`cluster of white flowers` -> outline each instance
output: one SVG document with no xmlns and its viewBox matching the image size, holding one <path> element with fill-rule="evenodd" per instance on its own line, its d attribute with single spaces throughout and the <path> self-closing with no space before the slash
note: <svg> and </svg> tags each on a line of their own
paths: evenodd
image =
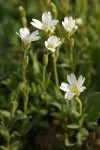
<svg viewBox="0 0 100 150">
<path fill-rule="evenodd" d="M 32 20 L 31 24 L 35 27 L 46 32 L 46 33 L 50 32 L 53 33 L 55 29 L 55 27 L 59 21 L 59 20 L 52 19 L 52 16 L 50 12 L 44 12 L 42 15 L 42 22 L 36 19 L 32 19 Z M 25 43 L 23 44 L 27 44 L 33 41 L 36 41 L 40 39 L 40 36 L 38 36 L 38 31 L 36 31 L 30 34 L 30 32 L 28 28 L 26 27 L 22 28 L 19 31 L 19 33 L 15 32 L 20 36 L 21 40 Z M 49 40 L 45 41 L 45 45 L 49 51 L 50 50 L 51 52 L 55 52 L 56 51 L 56 47 L 58 47 L 61 43 L 60 37 L 59 39 L 57 36 L 52 35 L 47 39 Z M 77 27 L 77 26 L 75 22 L 72 17 L 65 17 L 64 20 L 64 22 L 62 22 L 63 27 L 65 28 L 66 32 L 71 32 L 75 29 L 76 31 Z"/>
<path fill-rule="evenodd" d="M 77 82 L 77 80 L 74 74 L 70 73 L 72 74 L 67 76 L 67 81 L 68 79 L 69 84 L 65 83 L 61 83 L 60 89 L 66 92 L 65 96 L 65 100 L 66 99 L 70 100 L 75 96 L 79 97 L 80 93 L 84 91 L 86 87 L 84 86 L 82 86 L 85 80 L 82 76 L 81 74 Z M 53 33 L 55 29 L 55 27 L 59 21 L 60 20 L 53 20 L 50 12 L 44 12 L 42 15 L 42 22 L 36 19 L 32 19 L 32 20 L 31 24 L 35 27 L 46 32 L 46 33 L 50 32 Z M 28 28 L 26 27 L 19 29 L 19 33 L 16 32 L 20 37 L 22 41 L 26 44 L 31 43 L 31 41 L 36 41 L 40 39 L 42 37 L 38 36 L 38 30 L 30 34 L 30 32 Z M 65 17 L 64 20 L 63 22 L 62 20 L 62 24 L 66 32 L 67 32 L 72 35 L 73 31 L 77 30 L 78 26 L 76 25 L 77 23 L 78 22 L 71 17 Z M 51 34 L 45 43 L 46 48 L 52 52 L 55 52 L 57 47 L 61 44 L 61 39 L 56 36 L 52 35 Z M 78 21 L 80 21 L 79 18 Z"/>
</svg>

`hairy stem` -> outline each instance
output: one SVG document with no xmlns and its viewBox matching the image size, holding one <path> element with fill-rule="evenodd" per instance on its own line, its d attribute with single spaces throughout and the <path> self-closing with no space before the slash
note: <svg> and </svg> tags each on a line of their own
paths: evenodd
<svg viewBox="0 0 100 150">
<path fill-rule="evenodd" d="M 77 97 L 75 97 L 75 101 L 79 104 L 80 110 L 80 117 L 82 114 L 82 104 L 81 100 Z"/>
<path fill-rule="evenodd" d="M 57 88 L 58 94 L 60 97 L 60 92 L 58 79 L 57 68 L 56 61 L 57 63 L 56 57 L 55 59 L 55 54 L 54 53 L 52 54 L 53 62 L 54 74 L 56 87 Z"/>
</svg>

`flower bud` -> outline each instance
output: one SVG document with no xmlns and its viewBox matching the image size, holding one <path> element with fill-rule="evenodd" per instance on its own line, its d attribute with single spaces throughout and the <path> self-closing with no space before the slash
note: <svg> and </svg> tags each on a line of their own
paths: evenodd
<svg viewBox="0 0 100 150">
<path fill-rule="evenodd" d="M 23 6 L 19 6 L 19 12 L 21 17 L 26 17 L 26 13 L 24 7 Z"/>
<path fill-rule="evenodd" d="M 27 21 L 26 17 L 21 17 L 21 21 L 24 28 L 25 27 L 27 26 Z"/>
<path fill-rule="evenodd" d="M 55 18 L 57 17 L 57 10 L 56 5 L 52 2 L 50 2 L 50 6 L 49 4 L 50 8 L 50 10 Z"/>
<path fill-rule="evenodd" d="M 49 4 L 51 0 L 45 0 L 43 1 L 47 4 Z"/>
<path fill-rule="evenodd" d="M 77 18 L 76 20 L 76 24 L 80 27 L 84 26 L 83 25 L 83 21 L 82 18 Z"/>
<path fill-rule="evenodd" d="M 23 26 L 26 27 L 27 25 L 26 13 L 24 7 L 20 6 L 19 7 L 19 12 L 21 17 L 21 21 Z"/>
<path fill-rule="evenodd" d="M 70 46 L 73 47 L 74 47 L 74 38 L 71 38 L 70 41 Z"/>
<path fill-rule="evenodd" d="M 43 58 L 43 62 L 44 66 L 47 66 L 48 62 L 48 55 L 46 54 L 44 54 Z"/>
</svg>

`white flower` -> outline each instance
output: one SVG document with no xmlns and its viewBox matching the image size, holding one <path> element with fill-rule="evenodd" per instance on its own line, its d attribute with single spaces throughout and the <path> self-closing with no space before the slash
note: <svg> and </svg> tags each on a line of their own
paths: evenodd
<svg viewBox="0 0 100 150">
<path fill-rule="evenodd" d="M 45 41 L 45 45 L 47 48 L 48 49 L 53 52 L 57 51 L 56 50 L 56 46 L 57 48 L 61 43 L 60 38 L 57 38 L 57 36 L 53 36 L 53 35 L 49 37 L 47 41 Z"/>
<path fill-rule="evenodd" d="M 22 41 L 26 44 L 30 43 L 32 41 L 36 41 L 40 39 L 40 36 L 38 36 L 38 31 L 32 32 L 30 35 L 30 32 L 28 28 L 26 27 L 22 28 L 20 28 L 19 33 L 16 32 L 16 35 L 17 33 L 20 37 Z"/>
<path fill-rule="evenodd" d="M 79 97 L 80 93 L 84 91 L 86 88 L 85 86 L 82 86 L 85 80 L 85 78 L 83 78 L 81 74 L 79 77 L 77 82 L 77 80 L 74 74 L 72 72 L 71 75 L 67 75 L 67 79 L 69 83 L 70 84 L 65 83 L 61 83 L 60 89 L 66 92 L 65 97 L 65 99 L 71 100 L 75 95 Z"/>
<path fill-rule="evenodd" d="M 53 32 L 55 28 L 55 25 L 60 21 L 58 20 L 52 20 L 52 16 L 50 12 L 44 12 L 42 15 L 42 22 L 36 19 L 32 19 L 33 22 L 31 22 L 32 25 L 41 30 L 44 30 L 45 32 L 52 31 Z"/>
<path fill-rule="evenodd" d="M 72 31 L 77 29 L 78 28 L 75 22 L 75 19 L 74 21 L 72 17 L 67 18 L 69 17 L 65 17 L 63 22 L 62 23 L 62 24 L 64 28 L 67 32 L 72 32 Z"/>
<path fill-rule="evenodd" d="M 82 18 L 76 18 L 76 23 L 78 26 L 82 26 L 83 25 L 83 21 Z"/>
</svg>

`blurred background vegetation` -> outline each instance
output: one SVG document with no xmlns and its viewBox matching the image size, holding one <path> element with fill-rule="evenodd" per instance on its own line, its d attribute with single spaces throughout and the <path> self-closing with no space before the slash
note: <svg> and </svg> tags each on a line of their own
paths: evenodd
<svg viewBox="0 0 100 150">
<path fill-rule="evenodd" d="M 77 76 L 81 74 L 86 77 L 86 82 L 85 82 L 87 89 L 82 96 L 84 98 L 86 94 L 88 94 L 96 91 L 100 91 L 100 1 L 98 0 L 40 0 L 0 0 L 0 108 L 8 110 L 10 109 L 9 102 L 10 97 L 12 92 L 16 88 L 18 84 L 22 79 L 21 74 L 21 68 L 23 57 L 23 51 L 19 37 L 16 34 L 23 25 L 21 19 L 19 11 L 19 6 L 23 6 L 25 8 L 27 20 L 27 24 L 28 28 L 32 31 L 37 30 L 33 26 L 29 25 L 33 17 L 34 18 L 41 20 L 42 13 L 46 11 L 51 11 L 53 18 L 57 18 L 59 20 L 59 24 L 57 26 L 55 33 L 58 37 L 62 38 L 66 38 L 64 42 L 60 49 L 60 52 L 57 65 L 58 65 L 58 71 L 59 83 L 66 80 L 66 75 L 73 71 L 69 63 L 69 44 L 66 37 L 65 36 L 65 32 L 63 28 L 61 23 L 65 16 L 71 16 L 74 18 L 82 18 L 82 23 L 79 27 L 74 36 L 75 41 L 75 45 L 73 50 L 74 56 L 74 67 L 75 65 L 74 71 L 77 75 Z M 42 90 L 38 86 L 39 80 L 41 80 L 42 62 L 42 58 L 45 50 L 44 43 L 46 38 L 40 31 L 40 34 L 42 37 L 40 41 L 32 43 L 31 50 L 29 54 L 30 59 L 27 73 L 27 77 L 29 84 L 29 88 L 30 94 L 29 99 L 29 105 L 32 105 L 33 103 L 37 104 L 42 105 L 38 101 L 40 99 L 42 99 Z M 54 92 L 55 90 L 53 86 L 53 75 L 51 75 L 50 86 L 48 88 L 49 94 L 49 98 L 52 99 L 56 98 Z M 52 67 L 52 63 L 53 62 L 49 61 L 49 65 L 47 71 L 48 73 L 53 72 Z M 20 94 L 20 103 L 19 107 L 22 108 L 22 97 Z M 37 101 L 33 102 L 33 99 L 36 99 Z M 30 109 L 34 109 L 33 107 Z"/>
</svg>

